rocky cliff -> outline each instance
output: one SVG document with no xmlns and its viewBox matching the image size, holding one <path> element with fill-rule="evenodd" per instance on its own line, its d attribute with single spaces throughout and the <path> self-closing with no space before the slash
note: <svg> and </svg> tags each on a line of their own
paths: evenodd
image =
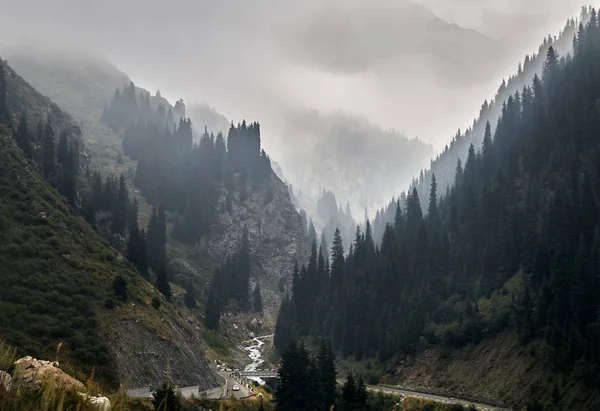
<svg viewBox="0 0 600 411">
<path fill-rule="evenodd" d="M 273 325 L 283 293 L 282 289 L 288 288 L 295 261 L 303 262 L 308 259 L 309 250 L 306 235 L 301 218 L 292 203 L 286 186 L 276 174 L 272 173 L 270 181 L 258 189 L 248 188 L 248 199 L 239 202 L 239 194 L 233 203 L 231 213 L 223 212 L 219 214 L 217 225 L 206 242 L 206 246 L 210 255 L 218 261 L 222 261 L 234 252 L 240 244 L 244 228 L 248 230 L 253 265 L 251 275 L 252 290 L 256 282 L 260 283 L 265 311 L 266 327 Z M 225 197 L 221 197 L 220 204 L 225 203 Z"/>
</svg>

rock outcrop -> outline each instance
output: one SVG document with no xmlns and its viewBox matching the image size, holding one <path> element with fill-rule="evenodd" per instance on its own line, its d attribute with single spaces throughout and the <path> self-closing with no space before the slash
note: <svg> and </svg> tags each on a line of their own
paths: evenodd
<svg viewBox="0 0 600 411">
<path fill-rule="evenodd" d="M 218 261 L 223 261 L 239 247 L 245 226 L 247 228 L 253 262 L 252 273 L 252 286 L 259 282 L 261 286 L 263 304 L 267 323 L 272 322 L 276 317 L 282 295 L 280 284 L 287 285 L 291 277 L 295 261 L 303 262 L 308 259 L 309 250 L 305 232 L 301 218 L 291 201 L 288 189 L 276 174 L 272 172 L 271 181 L 258 189 L 253 189 L 248 185 L 248 198 L 241 202 L 235 201 L 231 212 L 220 212 L 217 226 L 212 232 L 207 246 L 209 254 Z M 220 201 L 225 202 L 224 196 Z"/>
<path fill-rule="evenodd" d="M 100 411 L 110 411 L 111 407 L 111 403 L 108 398 L 100 395 L 96 396 L 88 395 L 85 391 L 85 386 L 78 380 L 69 375 L 59 368 L 59 364 L 56 362 L 41 360 L 28 356 L 20 359 L 15 362 L 14 379 L 14 385 L 20 389 L 23 388 L 31 390 L 40 390 L 44 384 L 50 381 L 54 383 L 58 389 L 68 391 L 75 390 L 87 402 Z M 12 385 L 11 376 L 5 372 L 0 371 L 0 388 L 10 392 Z"/>
<path fill-rule="evenodd" d="M 93 396 L 82 393 L 80 393 L 80 394 L 83 398 L 97 409 L 100 411 L 110 411 L 111 407 L 111 403 L 109 399 L 107 397 L 99 396 Z"/>
<path fill-rule="evenodd" d="M 29 356 L 20 359 L 15 362 L 14 383 L 20 385 L 25 385 L 40 388 L 44 381 L 49 379 L 55 381 L 59 388 L 67 390 L 75 390 L 81 392 L 85 390 L 84 384 L 72 377 L 60 369 L 58 363 L 49 361 L 39 360 Z"/>
</svg>

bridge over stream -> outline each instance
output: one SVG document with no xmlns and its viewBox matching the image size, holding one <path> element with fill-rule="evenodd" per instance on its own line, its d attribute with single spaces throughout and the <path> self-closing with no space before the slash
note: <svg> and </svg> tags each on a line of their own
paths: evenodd
<svg viewBox="0 0 600 411">
<path fill-rule="evenodd" d="M 235 373 L 241 377 L 246 378 L 278 378 L 278 369 L 257 369 L 255 370 L 251 370 L 239 371 Z"/>
</svg>

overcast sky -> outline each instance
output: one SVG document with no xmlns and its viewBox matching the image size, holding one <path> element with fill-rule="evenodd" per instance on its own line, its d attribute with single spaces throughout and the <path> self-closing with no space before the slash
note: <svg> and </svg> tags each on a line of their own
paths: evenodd
<svg viewBox="0 0 600 411">
<path fill-rule="evenodd" d="M 484 80 L 475 75 L 472 84 L 456 85 L 457 79 L 439 74 L 439 67 L 427 67 L 427 57 L 415 64 L 408 57 L 385 50 L 392 43 L 411 43 L 410 27 L 404 27 L 412 21 L 427 21 L 426 17 L 401 21 L 402 12 L 395 14 L 399 0 L 174 0 L 1 0 L 0 33 L 4 43 L 28 42 L 76 46 L 107 56 L 142 85 L 161 88 L 167 96 L 207 101 L 232 118 L 265 116 L 273 118 L 279 104 L 298 105 L 321 110 L 344 110 L 360 113 L 385 127 L 392 126 L 436 143 L 444 141 L 453 130 L 469 121 L 482 101 L 497 85 L 498 79 L 517 63 L 516 58 L 539 43 L 542 33 L 556 32 L 569 15 L 577 14 L 582 2 L 578 0 L 417 0 L 443 19 L 466 28 L 473 28 L 494 39 L 507 40 L 510 52 L 503 52 L 506 57 Z M 348 46 L 352 52 L 361 56 L 343 56 L 333 62 L 318 61 L 319 57 Z M 430 114 L 439 120 L 434 122 L 426 121 Z M 419 89 L 423 95 L 407 97 Z M 348 69 L 333 70 L 335 63 Z M 350 32 L 356 35 L 348 42 Z M 404 13 L 412 16 L 415 10 Z"/>
<path fill-rule="evenodd" d="M 293 154 L 299 137 L 288 121 L 302 111 L 315 110 L 325 115 L 340 111 L 361 117 L 385 129 L 393 128 L 418 137 L 441 149 L 458 127 L 464 128 L 471 123 L 484 99 L 493 95 L 502 78 L 512 73 L 526 52 L 534 52 L 545 34 L 558 32 L 568 17 L 577 16 L 583 2 L 578 0 L 416 0 L 414 4 L 399 0 L 4 0 L 0 0 L 0 45 L 31 44 L 46 47 L 72 47 L 105 56 L 128 74 L 138 85 L 154 90 L 159 87 L 162 94 L 172 100 L 181 97 L 187 100 L 205 101 L 234 121 L 243 118 L 261 121 L 266 149 L 285 166 L 286 158 Z"/>
</svg>

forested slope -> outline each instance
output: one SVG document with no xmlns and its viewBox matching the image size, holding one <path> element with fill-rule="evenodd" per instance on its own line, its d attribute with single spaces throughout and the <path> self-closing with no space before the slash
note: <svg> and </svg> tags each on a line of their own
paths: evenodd
<svg viewBox="0 0 600 411">
<path fill-rule="evenodd" d="M 140 92 L 131 84 L 122 90 L 117 90 L 104 111 L 101 121 L 122 134 L 123 153 L 135 163 L 132 181 L 146 202 L 156 207 L 163 206 L 173 223 L 167 234 L 171 243 L 193 249 L 198 257 L 193 263 L 209 260 L 230 268 L 224 279 L 231 292 L 225 293 L 236 297 L 232 308 L 249 311 L 257 285 L 263 294 L 265 321 L 271 326 L 278 309 L 281 293 L 289 279 L 295 259 L 306 258 L 308 246 L 301 218 L 293 206 L 287 187 L 273 171 L 269 157 L 262 147 L 260 124 L 243 122 L 230 125 L 227 136 L 220 132 L 215 135 L 205 129 L 196 145 L 193 135 L 193 124 L 189 118 L 179 117 L 175 108 L 171 110 L 161 105 L 155 108 L 150 104 L 147 94 Z M 237 254 L 243 244 L 247 245 L 243 263 L 231 265 L 226 261 Z M 192 273 L 186 280 L 202 290 L 206 280 Z M 220 314 L 229 299 L 223 297 L 215 308 Z M 207 290 L 203 289 L 203 295 L 209 297 Z"/>
<path fill-rule="evenodd" d="M 199 340 L 189 336 L 190 325 L 173 308 L 116 250 L 112 248 L 80 217 L 82 164 L 84 157 L 79 145 L 80 131 L 71 118 L 29 85 L 3 62 L 0 66 L 0 261 L 0 338 L 17 347 L 22 353 L 72 363 L 77 370 L 89 374 L 95 369 L 95 378 L 106 384 L 116 385 L 119 381 L 128 385 L 157 384 L 162 381 L 169 362 L 182 364 L 170 377 L 179 384 L 199 383 L 207 387 L 215 382 L 207 371 L 203 348 Z M 133 338 L 123 341 L 122 331 L 129 321 L 134 323 L 135 335 L 145 333 L 145 342 Z M 153 297 L 163 304 L 161 309 L 153 308 L 150 303 Z M 151 353 L 159 344 L 162 350 Z"/>
<path fill-rule="evenodd" d="M 469 146 L 473 144 L 477 148 L 481 147 L 487 121 L 494 132 L 502 112 L 503 105 L 509 97 L 517 92 L 521 93 L 524 87 L 530 85 L 535 75 L 541 76 L 544 62 L 548 49 L 551 45 L 559 55 L 565 55 L 573 51 L 573 38 L 579 30 L 579 23 L 586 24 L 590 16 L 591 8 L 584 7 L 579 19 L 569 19 L 557 37 L 550 35 L 544 39 L 537 52 L 526 56 L 523 62 L 518 65 L 517 71 L 509 76 L 507 80 L 502 81 L 493 99 L 484 101 L 477 118 L 465 129 L 459 129 L 456 134 L 438 155 L 431 162 L 430 166 L 413 179 L 411 187 L 415 186 L 423 203 L 423 212 L 427 211 L 429 189 L 431 184 L 432 176 L 435 174 L 441 195 L 454 183 L 454 176 L 456 167 L 459 160 L 463 167 L 467 159 Z M 402 193 L 377 213 L 373 223 L 376 242 L 379 242 L 386 224 L 394 221 L 395 203 L 399 198 L 404 207 L 406 193 Z"/>
<path fill-rule="evenodd" d="M 289 278 L 295 255 L 306 256 L 308 250 L 298 214 L 291 203 L 286 187 L 272 171 L 257 184 L 246 182 L 237 169 L 233 178 L 225 144 L 230 125 L 215 111 L 198 104 L 187 105 L 181 100 L 171 103 L 157 93 L 151 93 L 132 84 L 126 75 L 106 62 L 69 52 L 55 53 L 13 49 L 9 56 L 22 70 L 28 81 L 66 106 L 75 119 L 83 125 L 82 140 L 91 156 L 90 194 L 82 198 L 90 215 L 94 210 L 100 218 L 113 211 L 114 199 L 120 190 L 119 172 L 124 174 L 126 188 L 130 189 L 129 198 L 139 200 L 140 229 L 145 229 L 146 221 L 150 219 L 152 204 L 158 210 L 162 203 L 166 212 L 169 259 L 169 278 L 189 289 L 192 282 L 199 302 L 209 295 L 206 289 L 207 272 L 235 253 L 241 241 L 244 225 L 247 225 L 252 253 L 251 293 L 257 283 L 261 282 L 267 316 L 275 315 L 280 299 L 279 289 L 281 277 Z M 112 243 L 125 251 L 129 228 L 127 224 Z M 106 238 L 115 233 L 105 225 L 99 228 Z M 204 134 L 204 123 L 217 127 L 212 137 L 210 126 Z M 252 161 L 261 155 L 260 148 L 256 156 L 252 153 Z M 242 137 L 238 139 L 243 147 L 246 134 Z M 268 157 L 263 154 L 264 165 L 268 163 Z M 217 132 L 224 128 L 225 133 L 219 136 Z M 105 180 L 106 175 L 117 178 Z"/>
<path fill-rule="evenodd" d="M 481 133 L 482 148 L 470 145 L 464 166 L 456 166 L 452 187 L 443 196 L 438 195 L 436 181 L 432 173 L 426 217 L 416 187 L 406 196 L 405 207 L 396 207 L 395 222 L 386 226 L 380 246 L 376 247 L 370 223 L 363 234 L 360 230 L 346 255 L 338 235 L 334 242 L 330 267 L 315 246 L 307 265 L 295 272 L 293 293 L 281 308 L 276 337 L 279 347 L 299 336 L 330 337 L 334 347 L 344 357 L 375 359 L 394 365 L 406 355 L 432 345 L 453 349 L 477 343 L 506 329 L 516 330 L 522 345 L 537 340 L 545 349 L 531 352 L 538 364 L 564 376 L 557 382 L 561 409 L 591 409 L 598 380 L 598 324 L 600 240 L 599 200 L 600 176 L 600 140 L 597 135 L 600 123 L 600 23 L 596 11 L 591 9 L 588 23 L 579 26 L 572 55 L 559 56 L 553 46 L 548 47 L 541 77 L 534 76 L 532 83 L 507 97 L 494 134 L 488 122 Z M 552 388 L 539 381 L 536 392 L 527 392 L 528 399 L 544 398 Z M 568 395 L 576 390 L 578 397 Z"/>
</svg>

